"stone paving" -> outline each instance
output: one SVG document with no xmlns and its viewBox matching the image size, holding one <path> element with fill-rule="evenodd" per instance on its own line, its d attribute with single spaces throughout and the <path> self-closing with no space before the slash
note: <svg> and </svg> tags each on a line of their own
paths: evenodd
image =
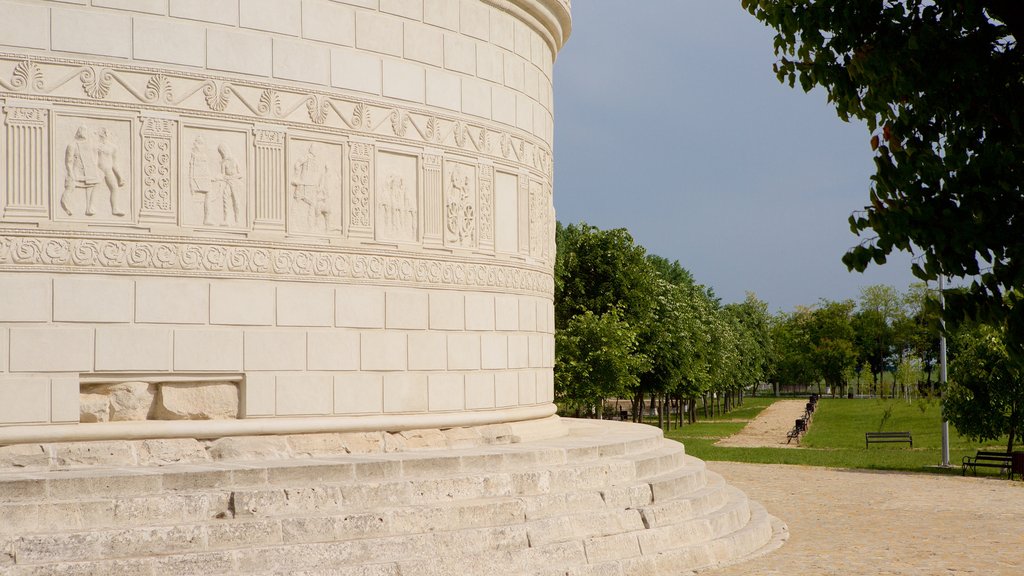
<svg viewBox="0 0 1024 576">
<path fill-rule="evenodd" d="M 787 523 L 791 537 L 780 549 L 752 561 L 703 573 L 709 576 L 769 575 L 903 575 L 922 576 L 958 574 L 1024 575 L 1024 482 L 1003 479 L 837 469 L 801 466 L 708 462 L 708 468 L 722 475 L 729 482 L 766 506 L 769 512 Z"/>
</svg>

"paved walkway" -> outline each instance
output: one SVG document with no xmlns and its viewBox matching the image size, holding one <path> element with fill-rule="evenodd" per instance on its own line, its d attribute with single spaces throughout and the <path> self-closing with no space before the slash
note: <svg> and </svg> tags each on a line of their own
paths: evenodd
<svg viewBox="0 0 1024 576">
<path fill-rule="evenodd" d="M 787 523 L 791 536 L 780 549 L 749 562 L 704 573 L 709 576 L 768 575 L 906 575 L 921 576 L 971 574 L 1019 576 L 1024 573 L 1024 482 L 1003 479 L 847 470 L 799 466 L 709 462 L 708 466 Z"/>
<path fill-rule="evenodd" d="M 1024 574 L 1024 482 L 1001 479 L 837 469 L 803 466 L 708 462 L 708 466 L 789 525 L 790 539 L 778 550 L 749 562 L 704 573 L 709 576 L 770 575 L 896 575 L 921 576 L 973 574 L 1018 576 Z M 805 400 L 787 400 L 774 403 L 735 435 L 720 441 L 718 445 L 785 447 L 785 434 L 803 413 Z"/>
<path fill-rule="evenodd" d="M 795 440 L 787 444 L 787 434 L 794 426 L 796 419 L 803 417 L 807 400 L 778 400 L 763 410 L 738 433 L 718 441 L 715 445 L 730 447 L 761 447 L 784 448 L 797 448 L 799 443 Z"/>
</svg>

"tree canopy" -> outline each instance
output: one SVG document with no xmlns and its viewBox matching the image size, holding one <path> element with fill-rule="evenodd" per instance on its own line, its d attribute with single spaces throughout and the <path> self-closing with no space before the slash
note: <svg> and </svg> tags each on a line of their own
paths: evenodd
<svg viewBox="0 0 1024 576">
<path fill-rule="evenodd" d="M 806 90 L 823 87 L 842 120 L 854 118 L 867 122 L 876 165 L 867 206 L 850 217 L 851 230 L 864 240 L 843 257 L 848 267 L 862 272 L 871 262 L 882 264 L 895 249 L 921 254 L 913 266 L 915 275 L 927 282 L 942 275 L 969 279 L 970 287 L 946 298 L 950 319 L 970 318 L 1006 323 L 1008 344 L 1019 354 L 1024 354 L 1024 306 L 1018 306 L 1024 286 L 1024 236 L 1021 225 L 1024 208 L 1024 62 L 1024 2 L 1014 0 L 741 0 L 744 9 L 776 31 L 774 46 L 779 59 L 774 68 L 779 79 Z"/>
</svg>

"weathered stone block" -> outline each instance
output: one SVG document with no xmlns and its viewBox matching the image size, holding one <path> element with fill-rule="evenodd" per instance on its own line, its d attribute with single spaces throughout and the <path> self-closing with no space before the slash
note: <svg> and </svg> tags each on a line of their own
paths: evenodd
<svg viewBox="0 0 1024 576">
<path fill-rule="evenodd" d="M 109 384 L 98 384 L 83 386 L 82 391 L 88 395 L 105 395 L 109 401 L 109 420 L 114 421 L 145 420 L 155 416 L 155 401 L 157 389 L 155 384 L 144 382 L 124 382 Z M 97 400 L 93 400 L 94 404 L 99 404 Z"/>
<path fill-rule="evenodd" d="M 287 458 L 291 456 L 289 447 L 285 438 L 272 436 L 243 436 L 221 438 L 212 442 L 207 450 L 214 460 L 246 460 L 261 459 L 274 460 Z"/>
<path fill-rule="evenodd" d="M 237 384 L 227 382 L 207 382 L 175 383 L 163 383 L 159 385 L 159 394 L 154 417 L 163 420 L 188 420 L 231 419 L 239 417 L 239 397 Z"/>
</svg>

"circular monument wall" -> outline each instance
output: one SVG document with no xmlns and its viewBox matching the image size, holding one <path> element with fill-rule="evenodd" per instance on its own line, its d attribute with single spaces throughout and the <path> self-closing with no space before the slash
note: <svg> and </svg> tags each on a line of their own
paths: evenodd
<svg viewBox="0 0 1024 576">
<path fill-rule="evenodd" d="M 569 32 L 569 0 L 0 0 L 0 215 L 0 444 L 26 440 L 454 426 L 539 418 L 553 414 L 553 342 L 552 62 Z"/>
</svg>

